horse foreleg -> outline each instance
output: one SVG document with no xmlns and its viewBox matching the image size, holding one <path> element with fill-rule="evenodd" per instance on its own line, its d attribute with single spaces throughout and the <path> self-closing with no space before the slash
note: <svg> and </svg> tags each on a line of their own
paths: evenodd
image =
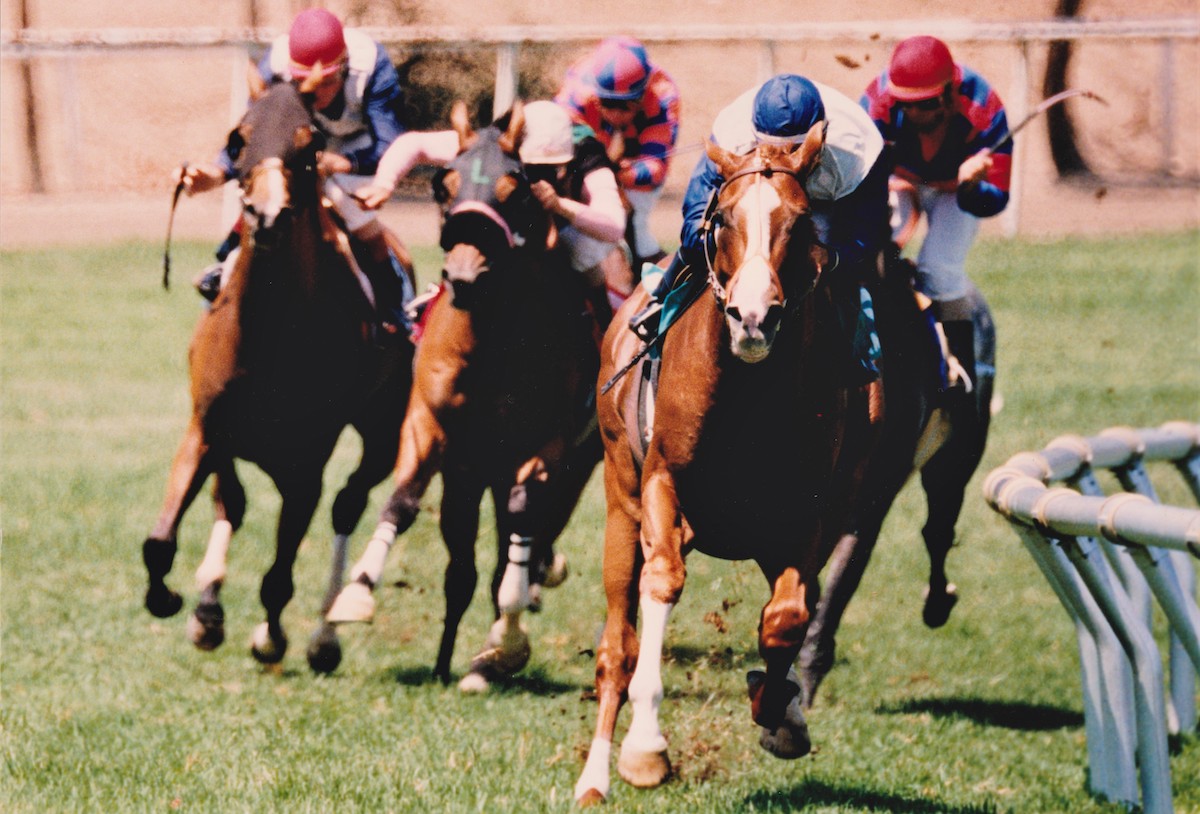
<svg viewBox="0 0 1200 814">
<path fill-rule="evenodd" d="M 596 659 L 595 687 L 598 702 L 597 723 L 585 766 L 575 786 L 574 797 L 581 806 L 602 802 L 609 795 L 612 743 L 618 716 L 627 696 L 631 678 L 637 662 L 639 646 L 636 630 L 640 573 L 643 563 L 640 541 L 640 482 L 628 446 L 620 444 L 606 453 L 604 471 L 607 513 L 603 559 L 603 579 L 607 603 L 606 620 Z"/>
<path fill-rule="evenodd" d="M 212 494 L 216 516 L 203 559 L 195 574 L 199 601 L 188 623 L 189 638 L 201 650 L 211 651 L 222 644 L 225 636 L 223 611 L 219 597 L 226 575 L 228 549 L 233 535 L 240 527 L 244 518 L 246 503 L 245 492 L 234 468 L 232 460 L 226 460 L 215 473 Z"/>
<path fill-rule="evenodd" d="M 326 618 L 330 623 L 372 622 L 375 608 L 374 589 L 381 579 L 390 550 L 397 537 L 411 526 L 419 511 L 419 502 L 440 466 L 445 447 L 445 433 L 425 403 L 415 398 L 410 404 L 402 429 L 395 475 L 396 488 L 382 511 L 376 528 L 363 553 L 350 571 L 350 583 L 342 589 L 326 614 Z"/>
<path fill-rule="evenodd" d="M 791 666 L 800 648 L 809 618 L 807 588 L 797 567 L 790 566 L 773 573 L 764 567 L 764 573 L 772 584 L 772 595 L 762 612 L 760 620 L 760 652 L 766 663 L 766 672 L 752 671 L 747 677 L 753 720 L 761 727 L 760 745 L 775 756 L 786 759 L 795 759 L 807 754 L 812 749 L 807 726 L 801 707 L 799 680 Z"/>
<path fill-rule="evenodd" d="M 434 673 L 439 680 L 448 684 L 451 677 L 451 662 L 460 623 L 471 602 L 478 580 L 478 573 L 475 561 L 475 545 L 479 528 L 479 515 L 483 484 L 474 476 L 458 470 L 448 468 L 443 474 L 443 494 L 441 506 L 440 530 L 449 555 L 443 584 L 446 607 L 446 615 Z"/>
<path fill-rule="evenodd" d="M 173 460 L 163 503 L 157 520 L 149 537 L 143 542 L 143 558 L 148 578 L 148 586 L 144 602 L 147 609 L 154 617 L 165 618 L 174 615 L 182 608 L 182 597 L 166 585 L 166 578 L 172 567 L 177 548 L 177 530 L 183 515 L 194 499 L 208 474 L 208 446 L 204 441 L 199 418 L 193 416 Z"/>
<path fill-rule="evenodd" d="M 682 553 L 683 539 L 682 521 L 673 480 L 663 468 L 646 477 L 643 495 L 642 547 L 645 559 L 640 578 L 640 608 L 643 622 L 637 664 L 629 685 L 628 693 L 632 716 L 629 730 L 623 742 L 618 762 L 618 772 L 623 779 L 636 787 L 651 787 L 662 783 L 670 773 L 667 742 L 660 729 L 659 712 L 664 692 L 662 677 L 662 657 L 668 616 L 681 597 L 686 575 Z"/>
<path fill-rule="evenodd" d="M 255 629 L 251 643 L 251 652 L 257 660 L 264 664 L 276 664 L 283 660 L 288 644 L 281 620 L 283 610 L 294 595 L 293 569 L 298 549 L 311 521 L 322 492 L 322 466 L 316 466 L 307 476 L 290 478 L 287 482 L 276 480 L 282 500 L 276 538 L 276 558 L 262 580 L 260 591 L 260 599 L 266 612 L 266 620 Z"/>
</svg>

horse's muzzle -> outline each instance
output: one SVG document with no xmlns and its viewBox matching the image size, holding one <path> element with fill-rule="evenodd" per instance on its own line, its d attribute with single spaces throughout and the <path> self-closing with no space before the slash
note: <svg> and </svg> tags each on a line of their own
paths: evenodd
<svg viewBox="0 0 1200 814">
<path fill-rule="evenodd" d="M 758 363 L 767 357 L 780 328 L 784 311 L 783 305 L 777 303 L 769 306 L 761 317 L 755 314 L 743 315 L 738 308 L 731 306 L 726 310 L 725 315 L 731 338 L 731 351 L 737 358 L 749 363 Z"/>
</svg>

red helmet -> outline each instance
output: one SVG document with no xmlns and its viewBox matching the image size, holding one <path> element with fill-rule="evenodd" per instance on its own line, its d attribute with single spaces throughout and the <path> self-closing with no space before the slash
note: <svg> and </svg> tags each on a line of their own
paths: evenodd
<svg viewBox="0 0 1200 814">
<path fill-rule="evenodd" d="M 321 63 L 321 77 L 328 76 L 342 69 L 347 57 L 347 50 L 342 25 L 336 16 L 324 9 L 314 8 L 303 11 L 296 16 L 289 32 L 290 71 L 293 78 L 300 79 L 308 78 L 317 62 Z"/>
<path fill-rule="evenodd" d="M 947 44 L 936 38 L 924 35 L 911 37 L 900 42 L 893 52 L 888 70 L 887 90 L 897 101 L 919 101 L 940 95 L 944 89 L 955 77 L 955 65 Z"/>
</svg>

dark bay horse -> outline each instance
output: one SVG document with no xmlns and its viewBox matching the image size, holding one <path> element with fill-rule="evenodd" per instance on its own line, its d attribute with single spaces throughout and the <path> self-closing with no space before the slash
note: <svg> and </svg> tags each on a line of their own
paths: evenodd
<svg viewBox="0 0 1200 814">
<path fill-rule="evenodd" d="M 391 544 L 415 521 L 421 497 L 439 471 L 443 487 L 440 527 L 450 557 L 445 574 L 446 618 L 434 674 L 448 683 L 457 630 L 477 584 L 475 550 L 482 494 L 489 489 L 495 506 L 498 558 L 491 586 L 496 622 L 459 687 L 467 691 L 485 690 L 490 681 L 522 669 L 530 655 L 529 642 L 519 619 L 543 584 L 558 579 L 551 547 L 601 454 L 589 395 L 599 365 L 590 316 L 585 313 L 582 283 L 558 245 L 554 223 L 531 195 L 516 155 L 522 124 L 521 107 L 477 134 L 469 127 L 464 106 L 459 105 L 451 117 L 460 139 L 460 153 L 434 187 L 445 204 L 441 245 L 445 251 L 442 292 L 429 314 L 416 356 L 413 391 L 402 429 L 395 478 L 397 486 L 347 585 L 326 617 L 335 622 L 370 621 L 376 608 L 372 591 L 379 582 Z"/>
<path fill-rule="evenodd" d="M 923 622 L 933 629 L 945 624 L 957 600 L 957 588 L 947 580 L 945 564 L 955 540 L 955 526 L 963 504 L 965 488 L 981 460 L 989 428 L 995 371 L 995 329 L 988 306 L 979 291 L 972 286 L 970 292 L 975 330 L 975 367 L 972 392 L 946 391 L 936 362 L 945 352 L 936 347 L 926 318 L 912 292 L 912 267 L 907 261 L 894 259 L 879 266 L 883 274 L 871 284 L 877 306 L 876 319 L 883 350 L 884 412 L 880 428 L 881 440 L 867 470 L 854 515 L 831 557 L 822 581 L 820 599 L 809 627 L 799 662 L 804 707 L 812 707 L 819 685 L 835 663 L 835 635 L 846 608 L 859 585 L 885 519 L 900 489 L 914 472 L 919 472 L 927 507 L 927 519 L 921 533 L 930 559 L 930 572 L 922 613 Z"/>
<path fill-rule="evenodd" d="M 815 594 L 815 579 L 844 524 L 874 438 L 873 411 L 879 385 L 851 386 L 829 351 L 848 341 L 838 328 L 829 286 L 822 279 L 823 251 L 817 245 L 804 181 L 818 162 L 824 139 L 824 128 L 815 128 L 797 149 L 765 145 L 741 158 L 708 143 L 708 154 L 727 180 L 715 196 L 717 235 L 708 288 L 665 334 L 648 447 L 641 467 L 630 432 L 637 376 L 626 376 L 597 401 L 604 444 L 607 515 L 603 571 L 608 615 L 597 655 L 596 688 L 599 704 L 596 733 L 574 796 L 584 805 L 607 797 L 613 732 L 626 696 L 634 715 L 618 759 L 619 775 L 635 786 L 656 786 L 669 775 L 670 765 L 658 717 L 663 691 L 661 664 L 667 620 L 685 585 L 684 555 L 695 550 L 726 559 L 755 560 L 771 591 L 760 617 L 759 651 L 767 667 L 748 676 L 752 718 L 761 727 L 760 744 L 777 757 L 798 758 L 811 749 L 792 664 L 801 646 Z M 641 289 L 616 316 L 602 346 L 600 380 L 607 381 L 639 348 L 622 319 L 645 303 Z M 640 606 L 642 621 L 640 640 L 635 626 Z"/>
<path fill-rule="evenodd" d="M 372 305 L 345 236 L 322 203 L 317 165 L 320 141 L 311 124 L 309 89 L 281 82 L 254 101 L 230 138 L 240 150 L 237 165 L 243 200 L 242 249 L 235 268 L 212 307 L 198 322 L 189 350 L 192 415 L 173 462 L 161 513 L 142 549 L 149 582 L 144 604 L 153 615 L 165 618 L 181 610 L 182 598 L 165 583 L 177 550 L 177 533 L 182 517 L 208 477 L 214 475 L 215 521 L 204 560 L 196 573 L 200 599 L 188 630 L 198 648 L 213 649 L 224 640 L 223 611 L 218 597 L 225 578 L 227 546 L 243 520 L 247 499 L 233 467 L 236 457 L 256 464 L 274 481 L 282 500 L 277 532 L 275 561 L 263 578 L 260 594 L 267 618 L 253 633 L 252 652 L 263 663 L 279 663 L 288 647 L 280 616 L 294 593 L 292 571 L 298 549 L 321 495 L 323 470 L 344 427 L 352 424 L 363 439 L 363 457 L 334 502 L 335 557 L 323 612 L 341 587 L 346 541 L 365 508 L 369 490 L 391 471 L 400 421 L 411 383 L 411 344 L 398 340 L 382 348 L 370 336 Z M 324 622 L 309 647 L 308 658 L 313 670 L 331 672 L 342 656 L 334 628 Z"/>
</svg>

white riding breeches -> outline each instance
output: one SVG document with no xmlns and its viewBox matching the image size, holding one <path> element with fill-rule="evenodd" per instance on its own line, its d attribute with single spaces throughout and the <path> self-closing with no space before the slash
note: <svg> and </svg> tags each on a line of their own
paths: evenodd
<svg viewBox="0 0 1200 814">
<path fill-rule="evenodd" d="M 944 302 L 964 298 L 968 292 L 968 281 L 965 269 L 965 259 L 978 233 L 980 219 L 959 209 L 954 191 L 941 191 L 925 186 L 917 186 L 921 208 L 927 219 L 927 232 L 917 258 L 917 289 L 935 301 Z"/>
<path fill-rule="evenodd" d="M 649 221 L 650 215 L 662 193 L 662 186 L 652 190 L 625 190 L 624 194 L 632 209 L 631 218 L 633 237 L 635 245 L 631 247 L 636 256 L 644 258 L 653 256 L 663 250 L 651 231 Z"/>
</svg>

